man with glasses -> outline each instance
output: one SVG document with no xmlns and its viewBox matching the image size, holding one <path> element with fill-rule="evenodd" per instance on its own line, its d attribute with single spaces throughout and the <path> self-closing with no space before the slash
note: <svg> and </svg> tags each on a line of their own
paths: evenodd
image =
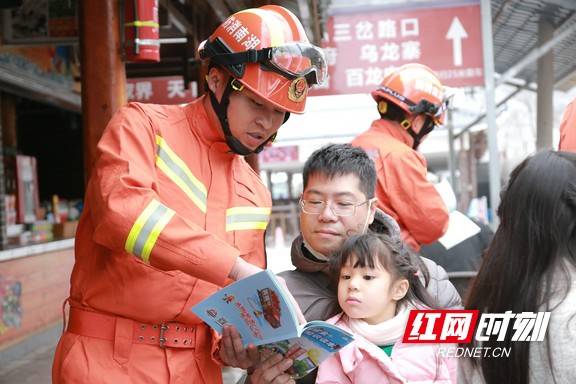
<svg viewBox="0 0 576 384">
<path fill-rule="evenodd" d="M 402 231 L 402 240 L 416 252 L 420 250 L 420 245 L 432 243 L 442 236 L 447 229 L 449 214 L 441 198 L 426 176 L 427 168 L 425 159 L 417 150 L 420 144 L 435 127 L 443 124 L 448 100 L 448 92 L 431 69 L 423 65 L 414 63 L 402 66 L 385 76 L 380 86 L 371 93 L 377 104 L 381 118 L 374 121 L 369 129 L 354 139 L 352 145 L 364 148 L 375 162 L 377 177 L 376 195 L 378 199 L 378 207 L 397 221 Z"/>
<path fill-rule="evenodd" d="M 364 150 L 345 144 L 332 144 L 324 147 L 314 152 L 305 163 L 303 173 L 303 191 L 300 203 L 301 208 L 300 219 L 301 235 L 294 240 L 291 251 L 291 258 L 296 270 L 279 273 L 285 280 L 290 291 L 298 303 L 307 320 L 325 320 L 340 312 L 337 300 L 337 285 L 329 276 L 329 260 L 334 253 L 339 251 L 346 238 L 354 234 L 362 233 L 369 229 L 378 233 L 384 233 L 396 237 L 400 237 L 400 230 L 394 220 L 376 208 L 375 188 L 376 174 L 373 163 Z M 448 281 L 446 272 L 432 261 L 422 258 L 421 270 L 423 278 L 428 281 L 427 289 L 440 308 L 453 308 L 461 306 L 461 300 L 453 285 Z M 252 373 L 250 379 L 252 384 L 273 383 L 293 383 L 288 375 L 283 373 L 289 363 L 277 355 L 266 361 Z M 316 373 L 312 373 L 300 380 L 299 383 L 314 383 Z"/>
<path fill-rule="evenodd" d="M 264 230 L 268 222 L 271 205 L 270 193 L 242 156 L 258 152 L 271 141 L 291 113 L 303 113 L 309 86 L 322 82 L 327 73 L 322 50 L 310 44 L 297 17 L 284 7 L 269 5 L 254 9 L 245 9 L 227 18 L 199 48 L 199 55 L 208 66 L 206 81 L 207 95 L 186 105 L 159 105 L 131 103 L 118 111 L 108 125 L 98 145 L 99 156 L 87 188 L 85 207 L 76 235 L 75 262 L 71 283 L 69 324 L 57 347 L 53 369 L 53 383 L 218 383 L 222 382 L 220 357 L 226 364 L 243 366 L 237 360 L 218 352 L 219 339 L 210 328 L 191 312 L 190 308 L 225 285 L 265 268 Z"/>
</svg>

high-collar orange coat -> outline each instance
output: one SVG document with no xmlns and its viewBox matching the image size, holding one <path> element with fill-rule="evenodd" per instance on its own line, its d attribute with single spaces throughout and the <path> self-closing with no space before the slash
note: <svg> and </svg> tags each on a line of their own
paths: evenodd
<svg viewBox="0 0 576 384">
<path fill-rule="evenodd" d="M 364 149 L 371 157 L 375 163 L 377 175 L 376 196 L 378 200 L 378 207 L 395 219 L 401 228 L 403 240 L 415 251 L 419 251 L 421 244 L 427 244 L 435 241 L 443 235 L 447 228 L 449 216 L 446 206 L 435 188 L 426 178 L 427 168 L 426 161 L 422 155 L 411 148 L 411 138 L 406 132 L 402 131 L 398 124 L 382 119 L 378 119 L 373 122 L 369 130 L 365 131 L 354 139 L 351 144 Z"/>
<path fill-rule="evenodd" d="M 564 112 L 560 126 L 560 132 L 559 151 L 565 151 L 576 152 L 576 100 L 574 100 L 570 103 L 569 103 Z"/>
<path fill-rule="evenodd" d="M 70 305 L 147 324 L 175 321 L 196 327 L 195 348 L 185 349 L 161 348 L 157 346 L 131 344 L 121 365 L 117 356 L 119 352 L 112 342 L 65 332 L 58 346 L 53 369 L 54 383 L 82 382 L 99 383 L 218 383 L 222 380 L 220 367 L 213 357 L 217 341 L 205 324 L 190 311 L 190 307 L 230 282 L 227 277 L 238 256 L 260 267 L 265 268 L 264 231 L 268 222 L 271 206 L 270 194 L 259 178 L 242 157 L 231 153 L 225 142 L 220 127 L 211 124 L 201 98 L 185 107 L 131 103 L 114 115 L 98 145 L 99 156 L 87 188 L 85 205 L 76 236 L 75 251 L 76 260 L 71 279 Z"/>
</svg>

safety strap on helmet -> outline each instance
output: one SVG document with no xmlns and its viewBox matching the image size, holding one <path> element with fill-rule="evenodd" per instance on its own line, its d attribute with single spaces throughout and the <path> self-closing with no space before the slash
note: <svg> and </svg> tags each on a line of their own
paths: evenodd
<svg viewBox="0 0 576 384">
<path fill-rule="evenodd" d="M 214 93 L 209 88 L 208 91 L 212 107 L 217 115 L 225 137 L 225 140 L 231 151 L 239 155 L 246 156 L 252 154 L 260 153 L 268 143 L 274 141 L 276 134 L 271 135 L 268 139 L 255 149 L 251 150 L 240 142 L 237 138 L 232 135 L 229 125 L 227 113 L 230 100 L 230 95 L 233 90 L 239 91 L 244 87 L 236 78 L 232 78 L 227 84 L 220 102 L 219 103 Z M 287 121 L 290 116 L 290 112 L 285 112 L 283 124 Z"/>
<path fill-rule="evenodd" d="M 425 122 L 419 132 L 417 133 L 413 130 L 411 122 L 406 119 L 400 123 L 406 131 L 413 139 L 413 143 L 412 147 L 415 151 L 420 144 L 423 138 L 428 134 L 434 129 L 436 125 L 434 121 L 430 116 L 426 116 Z"/>
<path fill-rule="evenodd" d="M 405 117 L 392 120 L 397 120 L 400 124 L 413 139 L 412 149 L 417 149 L 423 138 L 433 130 L 437 124 L 434 117 L 439 114 L 442 105 L 437 105 L 425 99 L 423 99 L 416 103 L 390 88 L 385 86 L 381 86 L 377 89 L 384 92 L 400 102 L 406 104 L 410 113 L 414 115 L 425 115 L 425 120 L 424 124 L 418 133 L 413 130 L 411 121 L 405 118 Z M 382 117 L 389 112 L 388 102 L 383 99 L 378 104 L 378 110 Z M 395 102 L 391 104 L 397 105 Z"/>
</svg>

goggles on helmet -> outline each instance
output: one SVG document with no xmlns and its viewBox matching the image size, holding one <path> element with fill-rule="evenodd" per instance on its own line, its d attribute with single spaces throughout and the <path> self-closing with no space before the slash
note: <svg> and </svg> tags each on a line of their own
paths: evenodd
<svg viewBox="0 0 576 384">
<path fill-rule="evenodd" d="M 439 104 L 435 104 L 425 99 L 423 99 L 416 103 L 404 96 L 386 86 L 381 86 L 377 89 L 389 95 L 407 105 L 409 112 L 416 115 L 419 114 L 424 114 L 432 118 L 436 125 L 441 125 L 441 118 L 448 108 L 449 102 L 452 96 L 451 94 L 445 94 L 444 99 Z"/>
<path fill-rule="evenodd" d="M 417 104 L 412 103 L 409 107 L 409 111 L 414 114 L 424 114 L 432 118 L 436 125 L 440 125 L 440 119 L 444 113 L 447 109 L 448 105 L 447 99 L 440 104 L 436 105 L 425 99 L 423 99 Z M 410 102 L 410 100 L 406 100 Z"/>
<path fill-rule="evenodd" d="M 257 63 L 261 65 L 262 69 L 276 72 L 289 80 L 293 80 L 299 77 L 305 78 L 309 87 L 317 84 L 321 84 L 327 79 L 327 66 L 325 57 L 322 49 L 307 43 L 291 43 L 280 46 L 265 48 L 258 50 L 251 49 L 246 51 L 232 53 L 225 47 L 223 43 L 217 39 L 212 42 L 207 41 L 200 53 L 201 59 L 210 59 L 215 63 L 227 67 L 232 71 L 234 76 L 242 78 L 246 64 L 251 63 Z"/>
</svg>

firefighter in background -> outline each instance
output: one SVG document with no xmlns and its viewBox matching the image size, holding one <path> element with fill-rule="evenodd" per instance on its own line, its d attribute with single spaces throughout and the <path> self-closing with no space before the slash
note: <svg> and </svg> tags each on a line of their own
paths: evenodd
<svg viewBox="0 0 576 384">
<path fill-rule="evenodd" d="M 99 156 L 87 188 L 85 206 L 76 237 L 75 262 L 71 282 L 69 323 L 57 347 L 53 369 L 53 383 L 221 383 L 221 368 L 218 361 L 218 339 L 203 322 L 190 311 L 191 307 L 226 284 L 259 271 L 265 266 L 264 231 L 268 222 L 271 206 L 270 194 L 242 156 L 259 152 L 273 137 L 291 113 L 303 113 L 308 87 L 322 81 L 327 72 L 322 51 L 309 43 L 301 24 L 291 12 L 279 6 L 265 6 L 239 12 L 225 20 L 199 48 L 200 57 L 208 62 L 207 95 L 185 106 L 171 106 L 131 103 L 116 113 L 109 123 L 98 145 Z"/>
<path fill-rule="evenodd" d="M 567 151 L 576 152 L 576 99 L 569 103 L 564 112 L 560 126 L 560 132 L 559 151 Z"/>
<path fill-rule="evenodd" d="M 434 128 L 443 123 L 446 104 L 445 89 L 433 71 L 424 65 L 416 64 L 406 64 L 385 76 L 380 86 L 371 93 L 377 104 L 381 118 L 374 121 L 369 129 L 358 136 L 352 141 L 353 145 L 361 147 L 369 153 L 375 162 L 378 180 L 376 188 L 376 194 L 380 208 L 395 219 L 401 227 L 403 240 L 415 251 L 419 250 L 421 244 L 428 244 L 440 238 L 447 229 L 449 214 L 441 198 L 434 187 L 427 179 L 427 167 L 425 159 L 417 150 L 419 145 Z"/>
</svg>

